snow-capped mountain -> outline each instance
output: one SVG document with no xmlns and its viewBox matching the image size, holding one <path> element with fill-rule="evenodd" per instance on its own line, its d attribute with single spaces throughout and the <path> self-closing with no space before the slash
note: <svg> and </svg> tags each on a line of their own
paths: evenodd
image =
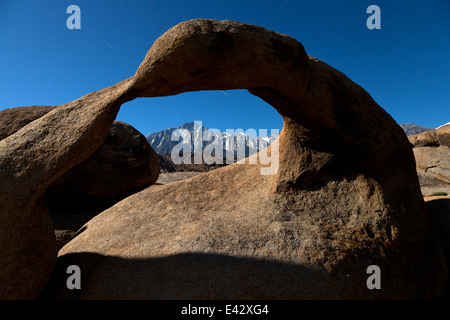
<svg viewBox="0 0 450 320">
<path fill-rule="evenodd" d="M 146 136 L 147 140 L 154 150 L 159 154 L 170 154 L 175 146 L 183 141 L 187 141 L 191 143 L 191 153 L 199 152 L 200 147 L 202 152 L 206 147 L 211 148 L 216 146 L 219 153 L 218 146 L 221 144 L 224 157 L 227 150 L 233 150 L 235 156 L 239 152 L 245 152 L 245 157 L 253 154 L 266 147 L 274 141 L 278 137 L 278 133 L 274 133 L 267 135 L 257 136 L 261 132 L 254 131 L 251 137 L 242 132 L 231 130 L 228 132 L 223 132 L 216 130 L 210 130 L 206 128 L 199 122 L 188 122 L 176 128 L 169 128 L 156 133 L 151 133 Z"/>
<path fill-rule="evenodd" d="M 146 135 L 146 139 L 155 151 L 159 154 L 170 154 L 172 150 L 180 141 L 172 141 L 172 135 L 175 130 L 180 129 L 187 129 L 192 135 L 194 132 L 194 122 L 189 122 L 175 128 L 169 128 L 156 133 L 153 133 Z M 202 133 L 208 129 L 202 127 L 197 128 L 197 130 L 201 130 Z"/>
<path fill-rule="evenodd" d="M 201 150 L 215 141 L 216 135 L 222 136 L 223 153 L 225 156 L 227 148 L 229 150 L 234 149 L 235 156 L 240 147 L 244 147 L 246 156 L 250 155 L 258 151 L 258 143 L 262 144 L 260 147 L 270 145 L 278 136 L 278 134 L 263 135 L 255 131 L 251 137 L 240 131 L 232 132 L 221 132 L 214 129 L 210 130 L 205 127 L 199 122 L 189 122 L 175 128 L 169 128 L 156 133 L 148 134 L 146 137 L 149 143 L 158 154 L 170 154 L 174 147 L 179 144 L 182 140 L 187 138 L 186 135 L 190 136 L 192 147 L 191 153 L 199 150 L 194 148 L 195 138 L 199 139 L 201 136 Z M 399 124 L 408 136 L 420 133 L 431 129 L 412 123 L 406 124 Z M 184 130 L 178 130 L 179 138 L 173 141 L 173 132 L 178 129 L 186 129 Z M 199 148 L 199 143 L 196 147 Z"/>
</svg>

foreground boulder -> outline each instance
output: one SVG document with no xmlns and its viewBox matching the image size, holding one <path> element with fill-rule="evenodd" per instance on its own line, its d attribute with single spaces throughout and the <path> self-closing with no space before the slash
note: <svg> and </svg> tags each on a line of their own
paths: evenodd
<svg viewBox="0 0 450 320">
<path fill-rule="evenodd" d="M 35 201 L 51 181 L 97 148 L 101 142 L 89 138 L 105 137 L 121 104 L 133 98 L 173 95 L 187 91 L 210 90 L 247 89 L 273 106 L 284 118 L 284 126 L 279 138 L 266 150 L 274 161 L 279 160 L 278 170 L 270 171 L 264 161 L 237 163 L 181 181 L 146 189 L 129 197 L 90 220 L 69 243 L 60 250 L 56 267 L 42 297 L 58 299 L 369 299 L 413 299 L 442 297 L 447 279 L 447 270 L 440 245 L 432 231 L 418 183 L 412 150 L 402 129 L 365 91 L 340 72 L 318 60 L 307 56 L 302 45 L 292 38 L 262 28 L 233 21 L 193 20 L 174 26 L 155 42 L 134 76 L 112 87 L 101 90 L 69 103 L 39 119 L 30 127 L 0 142 L 0 157 L 9 167 L 1 172 L 1 181 L 9 192 L 1 201 L 3 219 L 12 220 L 19 216 L 10 203 L 26 199 L 25 216 L 45 216 L 45 211 L 37 206 Z M 69 265 L 78 265 L 82 270 L 81 290 L 67 290 L 67 270 Z M 378 265 L 382 273 L 382 288 L 371 290 L 367 287 L 367 267 Z M 54 150 L 47 140 L 64 131 L 77 134 L 69 140 L 61 140 Z M 9 186 L 11 181 L 27 194 L 15 194 Z M 2 278 L 11 279 L 18 274 L 2 270 Z M 14 258 L 17 264 L 24 264 L 17 255 L 25 247 L 19 247 Z M 2 245 L 12 248 L 16 245 L 0 238 Z M 28 141 L 37 141 L 32 150 L 25 148 Z M 43 148 L 51 148 L 51 154 L 39 152 Z M 260 161 L 263 151 L 251 157 Z M 23 155 L 29 155 L 33 161 L 25 162 Z M 39 182 L 39 188 L 24 183 Z M 86 142 L 92 149 L 80 149 Z M 19 162 L 5 161 L 15 157 Z"/>
</svg>

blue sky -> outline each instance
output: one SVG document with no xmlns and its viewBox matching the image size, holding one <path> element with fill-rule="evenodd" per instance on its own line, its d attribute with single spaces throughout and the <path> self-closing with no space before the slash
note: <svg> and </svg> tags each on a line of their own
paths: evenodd
<svg viewBox="0 0 450 320">
<path fill-rule="evenodd" d="M 450 0 L 411 1 L 405 0 L 382 1 L 378 0 L 323 0 L 309 1 L 281 0 L 275 1 L 195 0 L 132 0 L 128 1 L 110 0 L 0 0 L 0 109 L 32 105 L 53 105 L 62 104 L 116 83 L 133 75 L 154 41 L 169 28 L 183 21 L 196 18 L 227 19 L 258 25 L 293 37 L 303 44 L 307 53 L 340 70 L 370 93 L 377 103 L 399 123 L 414 123 L 433 128 L 450 121 Z M 160 98 L 140 98 L 123 105 L 117 119 L 129 123 L 145 134 L 180 125 L 186 122 L 200 120 L 207 128 L 228 129 L 282 129 L 282 119 L 273 108 L 244 90 L 227 91 L 205 91 Z M 370 30 L 366 27 L 367 7 L 374 4 L 381 8 L 381 30 Z M 81 30 L 69 30 L 65 24 L 70 15 L 65 11 L 71 3 L 81 8 Z"/>
</svg>

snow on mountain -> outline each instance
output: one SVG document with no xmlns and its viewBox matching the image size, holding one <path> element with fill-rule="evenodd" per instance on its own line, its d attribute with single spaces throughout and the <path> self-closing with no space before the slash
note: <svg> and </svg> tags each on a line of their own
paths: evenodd
<svg viewBox="0 0 450 320">
<path fill-rule="evenodd" d="M 191 143 L 191 152 L 194 152 L 194 145 L 199 146 L 201 139 L 202 149 L 211 144 L 221 144 L 223 155 L 225 155 L 227 150 L 234 150 L 235 156 L 239 150 L 244 150 L 246 157 L 267 146 L 271 143 L 278 137 L 278 133 L 274 133 L 263 137 L 258 136 L 254 137 L 239 131 L 222 132 L 214 129 L 210 130 L 201 125 L 201 122 L 188 122 L 176 128 L 169 128 L 156 133 L 151 133 L 146 136 L 147 140 L 154 150 L 159 154 L 167 154 L 171 153 L 174 147 L 184 140 Z M 181 129 L 176 132 L 177 129 Z M 177 141 L 172 141 L 174 139 Z"/>
</svg>

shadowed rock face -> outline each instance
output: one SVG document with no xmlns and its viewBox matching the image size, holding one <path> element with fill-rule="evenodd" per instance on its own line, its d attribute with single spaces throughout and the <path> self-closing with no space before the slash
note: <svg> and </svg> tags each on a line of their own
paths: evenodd
<svg viewBox="0 0 450 320">
<path fill-rule="evenodd" d="M 143 135 L 131 126 L 123 122 L 115 121 L 107 137 L 98 150 L 91 155 L 88 160 L 76 166 L 52 183 L 46 192 L 46 200 L 51 212 L 65 214 L 70 213 L 99 212 L 130 195 L 143 189 L 155 183 L 159 175 L 159 163 L 157 154 L 148 143 Z"/>
<path fill-rule="evenodd" d="M 0 143 L 1 182 L 8 191 L 0 201 L 3 221 L 19 219 L 10 201 L 16 199 L 27 199 L 20 220 L 46 216 L 45 210 L 35 205 L 48 184 L 98 147 L 108 131 L 121 104 L 135 97 L 151 97 L 172 95 L 187 91 L 245 88 L 273 106 L 284 118 L 284 127 L 278 139 L 279 150 L 270 146 L 268 151 L 279 156 L 279 169 L 275 175 L 261 175 L 264 164 L 234 164 L 182 181 L 147 189 L 129 197 L 94 218 L 80 230 L 80 234 L 60 250 L 57 266 L 43 296 L 51 298 L 114 299 L 181 298 L 314 299 L 433 298 L 442 296 L 446 283 L 447 271 L 440 246 L 431 230 L 421 195 L 412 152 L 404 132 L 386 112 L 361 88 L 340 72 L 305 53 L 303 46 L 294 39 L 262 28 L 232 21 L 192 20 L 173 27 L 155 42 L 134 76 L 112 87 L 90 94 L 53 111 Z M 81 291 L 69 292 L 63 275 L 69 264 L 81 265 L 84 280 Z M 368 290 L 366 268 L 374 264 L 380 266 L 382 273 L 382 290 Z M 69 140 L 61 140 L 58 149 L 48 145 L 56 130 L 60 134 L 65 130 L 76 134 Z M 27 246 L 8 241 L 1 235 L 0 243 L 16 253 L 29 250 Z M 16 279 L 15 269 L 2 269 L 2 279 Z M 17 255 L 8 258 L 11 265 L 27 265 Z M 38 262 L 49 271 L 55 260 L 50 254 L 47 262 Z M 80 150 L 81 142 L 88 143 L 91 148 Z M 43 148 L 52 148 L 52 154 L 39 152 Z M 33 230 L 28 230 L 27 238 L 37 237 Z M 22 186 L 18 195 L 14 186 Z M 24 147 L 35 141 L 30 150 Z M 34 161 L 26 161 L 26 154 Z"/>
</svg>

